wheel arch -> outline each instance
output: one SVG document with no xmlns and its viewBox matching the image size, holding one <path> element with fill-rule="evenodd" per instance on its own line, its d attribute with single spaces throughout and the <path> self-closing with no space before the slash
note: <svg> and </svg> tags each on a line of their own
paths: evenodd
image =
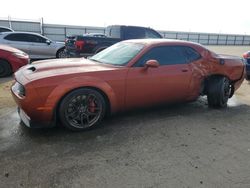
<svg viewBox="0 0 250 188">
<path fill-rule="evenodd" d="M 57 116 L 57 110 L 60 105 L 60 104 L 64 97 L 68 95 L 71 92 L 78 89 L 84 88 L 88 88 L 93 89 L 101 93 L 104 98 L 108 108 L 107 109 L 107 115 L 111 114 L 117 110 L 117 102 L 115 93 L 112 88 L 109 84 L 96 78 L 92 77 L 79 77 L 76 79 L 76 78 L 72 79 L 68 79 L 64 81 L 52 90 L 48 96 L 44 104 L 44 107 L 50 109 L 50 114 L 52 115 L 47 114 L 50 118 L 56 121 L 58 121 L 54 118 Z M 82 80 L 86 80 L 86 83 L 82 82 Z"/>
<path fill-rule="evenodd" d="M 54 115 L 57 120 L 58 117 L 57 116 L 59 109 L 60 106 L 64 98 L 72 92 L 80 89 L 91 89 L 96 91 L 100 93 L 103 97 L 107 106 L 105 107 L 107 107 L 105 115 L 109 115 L 111 112 L 111 105 L 110 100 L 106 93 L 101 89 L 97 87 L 91 86 L 81 86 L 83 87 L 78 87 L 68 91 L 65 93 L 64 94 L 59 100 L 56 104 L 54 111 Z"/>
<path fill-rule="evenodd" d="M 201 83 L 201 92 L 200 90 L 201 95 L 206 95 L 207 93 L 209 81 L 211 78 L 222 77 L 226 77 L 230 82 L 232 89 L 232 91 L 230 95 L 230 99 L 233 95 L 235 90 L 234 87 L 234 83 L 227 75 L 221 74 L 212 74 L 207 76 L 206 76 Z"/>
<path fill-rule="evenodd" d="M 58 55 L 60 51 L 65 49 L 65 46 L 62 47 L 58 49 L 57 48 L 56 54 L 56 58 L 58 58 Z"/>
</svg>

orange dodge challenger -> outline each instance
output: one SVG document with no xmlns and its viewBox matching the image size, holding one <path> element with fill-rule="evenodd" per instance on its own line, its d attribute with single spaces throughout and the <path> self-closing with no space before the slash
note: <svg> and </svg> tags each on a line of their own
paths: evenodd
<svg viewBox="0 0 250 188">
<path fill-rule="evenodd" d="M 207 95 L 208 103 L 210 107 L 218 108 L 227 106 L 228 99 L 233 96 L 234 92 L 238 89 L 245 77 L 245 65 L 242 59 L 235 57 L 215 54 L 199 44 L 184 41 L 161 39 L 140 39 L 120 42 L 108 48 L 88 59 L 67 59 L 39 61 L 30 65 L 25 66 L 15 73 L 15 82 L 11 88 L 13 96 L 18 106 L 18 112 L 23 123 L 29 127 L 37 127 L 52 126 L 59 122 L 66 127 L 72 130 L 85 130 L 98 124 L 107 113 L 112 113 L 140 107 L 145 107 L 158 104 L 195 100 L 201 95 Z"/>
</svg>

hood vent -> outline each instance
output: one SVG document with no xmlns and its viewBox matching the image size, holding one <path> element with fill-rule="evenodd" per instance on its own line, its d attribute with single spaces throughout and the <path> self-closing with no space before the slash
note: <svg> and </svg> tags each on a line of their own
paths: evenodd
<svg viewBox="0 0 250 188">
<path fill-rule="evenodd" d="M 33 72 L 37 69 L 33 66 L 30 67 L 26 70 L 31 70 Z"/>
</svg>

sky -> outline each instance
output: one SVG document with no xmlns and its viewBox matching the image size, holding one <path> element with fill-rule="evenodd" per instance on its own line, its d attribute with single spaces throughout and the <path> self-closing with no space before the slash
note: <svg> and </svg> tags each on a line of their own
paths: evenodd
<svg viewBox="0 0 250 188">
<path fill-rule="evenodd" d="M 179 31 L 219 33 L 242 34 L 250 34 L 250 0 L 165 0 L 107 0 L 44 0 L 40 1 L 32 0 L 2 0 L 1 4 L 0 19 L 9 17 L 14 18 L 37 20 L 43 17 L 44 23 L 48 23 L 68 25 L 93 26 L 99 26 L 103 27 L 109 25 L 117 24 L 145 26 L 153 28 L 157 30 Z"/>
</svg>

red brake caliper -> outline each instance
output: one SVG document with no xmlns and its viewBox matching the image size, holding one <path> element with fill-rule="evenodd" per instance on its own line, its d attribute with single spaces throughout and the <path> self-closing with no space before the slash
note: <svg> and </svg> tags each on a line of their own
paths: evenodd
<svg viewBox="0 0 250 188">
<path fill-rule="evenodd" d="M 90 100 L 89 103 L 89 112 L 94 113 L 95 111 L 96 105 L 93 100 Z"/>
</svg>

